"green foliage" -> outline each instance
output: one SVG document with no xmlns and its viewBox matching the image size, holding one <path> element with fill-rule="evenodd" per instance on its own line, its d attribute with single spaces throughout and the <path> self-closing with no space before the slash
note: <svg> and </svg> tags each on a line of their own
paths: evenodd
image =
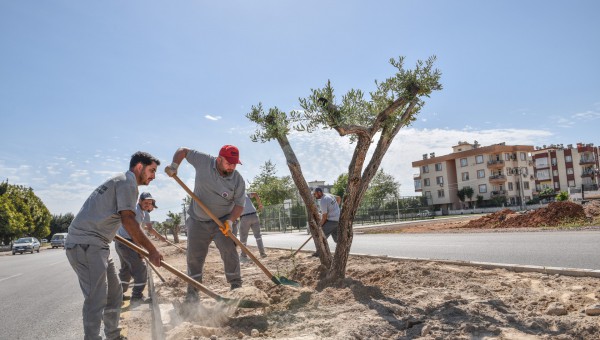
<svg viewBox="0 0 600 340">
<path fill-rule="evenodd" d="M 375 201 L 382 201 L 386 199 L 397 198 L 399 197 L 399 182 L 396 181 L 393 176 L 385 173 L 381 168 L 373 178 L 365 195 L 365 199 Z"/>
<path fill-rule="evenodd" d="M 50 223 L 50 234 L 53 235 L 57 233 L 64 233 L 68 232 L 68 228 L 74 218 L 74 216 L 72 213 L 68 213 L 64 215 L 60 214 L 61 215 L 52 215 Z"/>
<path fill-rule="evenodd" d="M 465 201 L 466 195 L 464 191 L 464 188 L 461 189 L 457 191 L 457 195 L 460 201 L 463 202 Z"/>
<path fill-rule="evenodd" d="M 560 193 L 556 195 L 556 201 L 567 201 L 569 199 L 569 195 L 568 192 L 564 191 L 561 191 Z"/>
<path fill-rule="evenodd" d="M 261 167 L 261 171 L 253 180 L 247 191 L 251 192 L 255 192 L 259 195 L 264 206 L 274 205 L 283 203 L 285 199 L 295 196 L 296 189 L 290 176 L 281 177 L 277 177 L 276 174 L 275 164 L 269 160 Z"/>
<path fill-rule="evenodd" d="M 343 197 L 344 197 L 346 188 L 347 188 L 348 182 L 348 173 L 344 173 L 340 175 L 339 175 L 335 182 L 333 184 L 331 189 L 331 193 L 338 196 Z"/>
<path fill-rule="evenodd" d="M 466 197 L 470 200 L 472 199 L 474 192 L 473 188 L 472 188 L 469 186 L 463 188 Z"/>
<path fill-rule="evenodd" d="M 51 216 L 48 210 L 41 200 L 34 194 L 33 189 L 18 185 L 11 185 L 4 181 L 0 186 L 0 191 L 2 199 L 0 203 L 0 238 L 4 241 L 27 235 L 42 238 L 46 237 L 50 232 L 50 224 Z"/>
<path fill-rule="evenodd" d="M 539 194 L 540 197 L 551 197 L 555 196 L 555 191 L 553 188 L 547 187 L 548 188 L 544 188 Z"/>
</svg>

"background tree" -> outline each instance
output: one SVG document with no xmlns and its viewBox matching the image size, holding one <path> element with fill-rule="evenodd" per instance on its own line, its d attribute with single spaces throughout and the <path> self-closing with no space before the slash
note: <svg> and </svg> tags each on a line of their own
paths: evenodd
<svg viewBox="0 0 600 340">
<path fill-rule="evenodd" d="M 461 207 L 465 205 L 462 205 L 464 204 L 466 196 L 465 192 L 464 187 L 457 191 L 457 195 L 460 201 L 462 202 Z"/>
<path fill-rule="evenodd" d="M 259 195 L 264 206 L 268 206 L 278 204 L 282 204 L 284 200 L 295 196 L 296 190 L 290 177 L 289 176 L 281 177 L 277 177 L 276 174 L 275 164 L 268 160 L 261 168 L 261 172 L 254 178 L 247 191 L 255 192 Z"/>
<path fill-rule="evenodd" d="M 399 182 L 395 180 L 393 176 L 385 173 L 381 168 L 373 178 L 365 194 L 365 199 L 374 202 L 381 202 L 387 199 L 399 198 L 399 190 L 400 186 Z"/>
<path fill-rule="evenodd" d="M 164 223 L 165 227 L 167 227 L 169 231 L 170 230 L 173 235 L 174 241 L 174 243 L 179 243 L 179 236 L 182 219 L 181 215 L 178 213 L 174 213 L 170 211 L 166 214 L 170 220 L 170 221 Z"/>
<path fill-rule="evenodd" d="M 339 283 L 344 277 L 353 236 L 352 224 L 357 210 L 391 143 L 401 128 L 407 126 L 416 119 L 416 115 L 424 104 L 423 98 L 429 96 L 431 92 L 443 88 L 439 82 L 442 73 L 433 68 L 435 57 L 429 58 L 426 62 L 418 61 L 414 70 L 407 70 L 403 68 L 404 57 L 397 59 L 391 59 L 390 64 L 397 70 L 393 76 L 381 82 L 375 82 L 376 90 L 370 93 L 370 99 L 365 99 L 362 91 L 353 89 L 346 93 L 336 105 L 336 97 L 329 81 L 323 89 L 313 89 L 310 97 L 299 99 L 302 110 L 291 111 L 289 115 L 275 107 L 265 112 L 260 103 L 252 108 L 247 117 L 259 126 L 251 137 L 253 141 L 267 142 L 274 139 L 278 142 L 284 154 L 294 182 L 307 208 L 310 230 L 319 253 L 321 262 L 327 271 L 322 284 Z M 302 171 L 301 166 L 288 139 L 291 128 L 300 131 L 312 132 L 322 128 L 335 130 L 341 137 L 349 137 L 350 141 L 356 143 L 353 155 L 348 168 L 348 183 L 345 192 L 339 224 L 338 242 L 333 259 L 321 229 L 317 227 L 318 211 Z M 370 159 L 366 160 L 371 144 L 377 142 Z"/>
<path fill-rule="evenodd" d="M 48 210 L 41 200 L 34 193 L 32 188 L 16 185 L 10 185 L 7 181 L 0 184 L 0 196 L 5 198 L 0 205 L 0 217 L 0 237 L 4 240 L 11 240 L 18 237 L 25 236 L 33 236 L 39 238 L 43 238 L 50 234 L 50 224 L 51 216 Z"/>
<path fill-rule="evenodd" d="M 331 189 L 331 193 L 335 195 L 339 196 L 343 198 L 345 194 L 345 190 L 348 184 L 348 173 L 344 173 L 340 175 L 339 175 L 335 182 L 333 184 Z"/>
<path fill-rule="evenodd" d="M 74 218 L 74 216 L 72 213 L 68 213 L 64 215 L 60 214 L 61 215 L 52 215 L 50 223 L 50 235 L 53 235 L 57 233 L 66 233 L 70 224 Z"/>
<path fill-rule="evenodd" d="M 469 186 L 463 188 L 465 195 L 469 200 L 469 206 L 472 199 L 472 198 L 474 194 L 474 189 Z"/>
</svg>

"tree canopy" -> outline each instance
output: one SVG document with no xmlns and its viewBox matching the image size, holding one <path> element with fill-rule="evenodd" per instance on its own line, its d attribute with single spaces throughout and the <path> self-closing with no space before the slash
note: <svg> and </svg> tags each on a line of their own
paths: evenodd
<svg viewBox="0 0 600 340">
<path fill-rule="evenodd" d="M 48 210 L 40 198 L 35 195 L 32 188 L 16 185 L 12 185 L 5 181 L 0 184 L 0 237 L 5 245 L 16 238 L 24 236 L 33 236 L 39 238 L 46 237 L 50 232 L 50 224 L 51 216 Z"/>
<path fill-rule="evenodd" d="M 257 176 L 256 175 L 246 191 L 251 192 L 255 192 L 260 196 L 262 203 L 266 206 L 278 204 L 282 204 L 286 198 L 295 197 L 296 190 L 290 176 L 278 177 L 276 175 L 276 164 L 272 163 L 270 159 L 261 167 L 261 171 Z"/>
</svg>

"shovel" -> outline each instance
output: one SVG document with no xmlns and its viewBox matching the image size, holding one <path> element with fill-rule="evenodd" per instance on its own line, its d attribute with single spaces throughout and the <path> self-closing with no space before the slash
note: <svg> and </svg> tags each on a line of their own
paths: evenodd
<svg viewBox="0 0 600 340">
<path fill-rule="evenodd" d="M 278 285 L 286 285 L 300 287 L 300 284 L 283 276 L 276 276 L 271 273 L 237 238 L 229 229 L 227 236 L 233 240 L 253 261 L 271 280 L 273 282 Z M 220 221 L 185 184 L 180 179 L 176 174 L 172 176 L 182 187 L 194 200 L 213 220 L 220 228 L 224 228 L 223 222 Z"/>
<path fill-rule="evenodd" d="M 168 264 L 165 261 L 161 260 L 161 267 L 163 267 L 184 281 L 195 286 L 199 290 L 210 297 L 220 302 L 231 305 L 237 306 L 241 308 L 255 308 L 266 307 L 265 303 L 248 300 L 240 300 L 225 298 L 213 292 L 200 283 L 189 276 Z M 115 239 L 124 244 L 146 258 L 149 258 L 149 253 L 144 249 L 125 239 L 118 235 L 115 235 Z"/>
</svg>

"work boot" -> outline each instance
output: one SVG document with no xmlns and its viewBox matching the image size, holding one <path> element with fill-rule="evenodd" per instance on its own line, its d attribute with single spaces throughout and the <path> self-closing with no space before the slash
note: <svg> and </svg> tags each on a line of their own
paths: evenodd
<svg viewBox="0 0 600 340">
<path fill-rule="evenodd" d="M 131 299 L 131 303 L 134 304 L 147 304 L 152 302 L 152 300 L 149 296 L 149 298 L 144 298 L 144 296 L 139 296 L 141 297 L 132 297 Z"/>
<path fill-rule="evenodd" d="M 242 287 L 242 284 L 240 283 L 232 283 L 230 289 L 231 290 L 237 289 Z"/>
<path fill-rule="evenodd" d="M 267 254 L 266 253 L 262 253 L 260 254 L 261 258 L 266 258 L 267 256 Z"/>
</svg>

